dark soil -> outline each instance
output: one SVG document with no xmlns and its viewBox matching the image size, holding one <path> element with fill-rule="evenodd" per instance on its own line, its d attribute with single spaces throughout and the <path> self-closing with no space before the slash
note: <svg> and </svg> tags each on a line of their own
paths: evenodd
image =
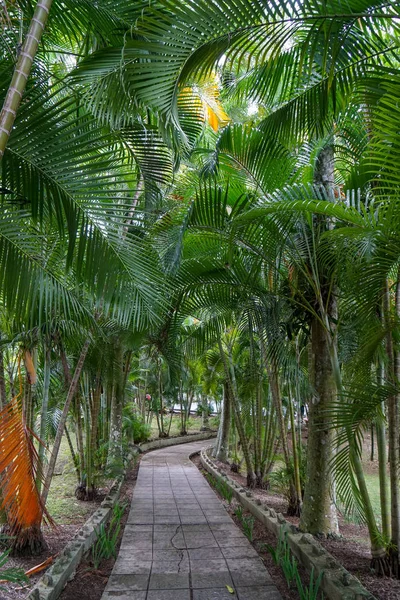
<svg viewBox="0 0 400 600">
<path fill-rule="evenodd" d="M 379 600 L 400 600 L 400 580 L 393 579 L 386 577 L 376 577 L 370 568 L 370 552 L 368 532 L 366 526 L 349 523 L 339 515 L 339 524 L 341 536 L 339 539 L 318 539 L 319 543 L 339 561 L 350 573 L 359 579 L 366 589 L 370 592 Z M 287 504 L 284 498 L 267 490 L 256 489 L 252 491 L 254 497 L 259 499 L 277 512 L 281 512 L 287 520 L 297 526 L 300 518 L 287 515 Z M 229 465 L 218 461 L 214 461 L 218 467 L 223 469 L 229 477 L 235 480 L 242 486 L 246 487 L 246 478 L 240 474 L 231 472 Z M 273 578 L 274 571 L 270 564 L 273 560 L 269 555 L 269 561 L 264 560 Z M 276 547 L 276 540 L 273 536 L 271 541 L 265 540 L 266 543 Z M 291 598 L 286 589 L 286 597 L 275 580 L 274 580 L 284 597 Z M 271 536 L 267 530 L 266 536 Z M 369 468 L 373 471 L 375 466 Z M 263 553 L 259 554 L 264 558 Z M 197 462 L 201 462 L 198 457 Z"/>
<path fill-rule="evenodd" d="M 60 597 L 66 600 L 88 599 L 93 600 L 100 599 L 106 585 L 108 577 L 112 570 L 115 561 L 111 559 L 102 563 L 100 570 L 95 572 L 89 561 L 85 561 L 79 566 L 75 579 L 68 584 Z M 55 560 L 59 554 L 82 526 L 88 518 L 87 514 L 83 517 L 78 509 L 73 522 L 63 525 L 58 525 L 55 530 L 44 526 L 44 534 L 48 549 L 37 556 L 32 558 L 10 558 L 5 566 L 22 568 L 26 571 L 40 564 L 50 557 Z M 45 574 L 45 569 L 36 575 L 30 578 L 30 583 L 26 586 L 0 584 L 0 600 L 23 600 L 36 583 Z M 130 502 L 134 485 L 136 480 L 139 461 L 136 466 L 128 473 L 121 491 L 121 502 L 126 501 Z M 77 502 L 87 507 L 92 507 L 91 514 L 97 509 L 108 492 L 108 488 L 98 490 L 94 501 L 88 502 Z M 121 536 L 129 510 L 129 505 L 122 520 Z"/>
<path fill-rule="evenodd" d="M 114 558 L 103 560 L 98 570 L 94 569 L 90 554 L 80 563 L 73 580 L 68 583 L 60 596 L 60 600 L 100 600 L 102 596 L 115 562 Z M 124 514 L 121 520 L 121 529 L 117 546 L 117 556 L 120 545 L 125 525 L 127 521 L 134 488 L 137 478 L 140 461 L 140 456 L 134 467 L 128 472 L 121 490 L 120 499 L 121 504 L 127 504 Z"/>
<path fill-rule="evenodd" d="M 45 527 L 43 528 L 45 540 L 47 544 L 48 548 L 40 554 L 34 557 L 12 557 L 7 561 L 6 568 L 12 567 L 21 568 L 26 571 L 40 564 L 52 556 L 54 560 L 84 523 L 86 519 L 81 517 L 78 510 L 75 522 L 64 525 L 57 525 L 56 529 Z M 44 570 L 35 575 L 30 578 L 30 583 L 26 586 L 1 584 L 0 595 L 0 600 L 20 600 L 24 599 L 30 590 L 45 572 Z M 108 490 L 99 490 L 95 501 L 89 503 L 85 503 L 85 506 L 92 505 L 94 512 L 102 502 Z"/>
</svg>

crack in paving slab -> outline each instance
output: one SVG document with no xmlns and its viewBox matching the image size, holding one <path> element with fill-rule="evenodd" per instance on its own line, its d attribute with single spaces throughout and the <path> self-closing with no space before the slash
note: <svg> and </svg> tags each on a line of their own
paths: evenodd
<svg viewBox="0 0 400 600">
<path fill-rule="evenodd" d="M 180 555 L 180 559 L 178 565 L 178 573 L 180 573 L 180 571 L 181 565 L 185 555 L 183 549 L 176 547 L 173 540 L 177 536 L 179 531 L 182 527 L 182 525 L 178 525 L 176 529 L 175 533 L 172 537 L 170 541 L 171 541 L 171 545 L 178 551 Z"/>
</svg>

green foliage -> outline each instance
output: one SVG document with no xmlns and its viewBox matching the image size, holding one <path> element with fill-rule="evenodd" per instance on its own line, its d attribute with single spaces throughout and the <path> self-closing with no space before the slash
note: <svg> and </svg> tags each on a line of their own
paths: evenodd
<svg viewBox="0 0 400 600">
<path fill-rule="evenodd" d="M 117 547 L 118 539 L 121 527 L 120 523 L 125 510 L 128 504 L 121 504 L 117 502 L 114 507 L 110 522 L 107 527 L 103 522 L 99 528 L 97 534 L 97 539 L 92 548 L 92 560 L 95 569 L 98 569 L 101 561 L 112 557 L 116 558 L 117 552 Z"/>
<path fill-rule="evenodd" d="M 146 441 L 150 438 L 151 428 L 147 423 L 144 423 L 142 417 L 138 413 L 137 408 L 132 402 L 124 407 L 123 412 L 123 432 L 128 439 L 138 444 Z"/>
<path fill-rule="evenodd" d="M 253 534 L 255 519 L 252 515 L 245 515 L 243 509 L 242 505 L 238 505 L 235 509 L 234 513 L 237 518 L 241 524 L 244 532 L 246 536 L 251 543 L 253 540 Z"/>
<path fill-rule="evenodd" d="M 244 532 L 246 536 L 249 540 L 251 543 L 253 540 L 253 533 L 255 521 L 255 518 L 251 515 L 247 515 L 243 516 L 242 521 L 241 521 Z"/>
<path fill-rule="evenodd" d="M 243 506 L 240 504 L 235 508 L 234 513 L 235 515 L 238 519 L 241 522 L 243 518 Z"/>
<path fill-rule="evenodd" d="M 302 582 L 298 568 L 297 559 L 293 556 L 287 541 L 287 534 L 283 533 L 281 528 L 276 548 L 266 544 L 266 548 L 270 553 L 276 565 L 281 567 L 288 586 L 290 589 L 295 583 L 301 600 L 316 600 L 319 598 L 323 600 L 324 596 L 320 590 L 323 574 L 322 570 L 316 581 L 314 581 L 314 568 L 312 568 L 310 575 L 310 583 L 306 587 Z"/>
<path fill-rule="evenodd" d="M 219 415 L 217 416 L 211 417 L 209 422 L 212 429 L 218 429 L 218 428 L 220 424 L 220 417 Z"/>
<path fill-rule="evenodd" d="M 21 585 L 29 583 L 29 579 L 25 574 L 23 568 L 12 567 L 2 568 L 6 566 L 9 556 L 11 550 L 7 550 L 0 554 L 0 580 L 2 580 L 10 583 L 21 584 Z M 0 589 L 5 589 L 4 587 L 0 586 Z"/>
<path fill-rule="evenodd" d="M 294 467 L 293 458 L 291 455 L 290 460 L 289 467 L 283 464 L 280 467 L 273 470 L 268 477 L 272 490 L 282 495 L 289 501 L 290 499 L 290 485 L 294 478 Z M 301 489 L 304 490 L 306 474 L 306 463 L 307 453 L 303 445 L 301 448 L 301 453 L 299 463 L 300 479 Z"/>
<path fill-rule="evenodd" d="M 207 472 L 206 477 L 210 485 L 215 488 L 218 493 L 230 504 L 232 500 L 233 496 L 233 491 L 227 483 L 223 479 L 214 477 L 212 474 L 208 473 Z"/>
<path fill-rule="evenodd" d="M 322 599 L 324 598 L 324 594 L 320 590 L 321 583 L 323 576 L 323 572 L 322 570 L 318 577 L 314 582 L 314 567 L 312 567 L 310 575 L 310 582 L 308 586 L 303 585 L 298 571 L 296 572 L 295 579 L 300 600 L 316 600 L 320 597 Z"/>
<path fill-rule="evenodd" d="M 200 404 L 198 404 L 196 411 L 196 412 L 198 416 L 202 416 L 204 411 L 205 412 L 206 412 L 209 417 L 211 415 L 212 411 L 212 405 L 210 404 L 207 405 L 207 407 L 206 411 L 205 411 L 203 406 Z"/>
</svg>

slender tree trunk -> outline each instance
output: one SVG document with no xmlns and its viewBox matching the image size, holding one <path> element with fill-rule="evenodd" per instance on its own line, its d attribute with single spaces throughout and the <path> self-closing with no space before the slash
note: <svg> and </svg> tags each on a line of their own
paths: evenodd
<svg viewBox="0 0 400 600">
<path fill-rule="evenodd" d="M 100 411 L 101 387 L 100 374 L 98 374 L 96 378 L 95 387 L 92 391 L 93 399 L 90 410 L 87 410 L 87 457 L 86 461 L 87 465 L 87 471 L 85 495 L 85 500 L 93 500 L 96 495 L 96 491 L 94 477 L 94 459 L 96 452 L 96 448 L 98 428 L 98 423 Z"/>
<path fill-rule="evenodd" d="M 380 498 L 381 509 L 382 529 L 383 536 L 388 540 L 390 539 L 390 513 L 388 491 L 387 460 L 387 451 L 386 432 L 385 421 L 380 419 L 376 423 L 376 429 L 379 476 Z M 384 379 L 384 367 L 382 361 L 379 361 L 377 379 L 378 377 L 378 384 L 383 385 Z M 385 415 L 385 407 L 382 402 L 382 414 Z"/>
<path fill-rule="evenodd" d="M 119 344 L 116 349 L 116 370 L 114 376 L 114 391 L 111 408 L 110 427 L 110 442 L 107 462 L 110 466 L 113 463 L 122 466 L 123 462 L 122 431 L 122 424 L 125 390 L 124 363 L 123 347 Z"/>
<path fill-rule="evenodd" d="M 221 418 L 220 429 L 221 433 L 217 450 L 215 455 L 217 460 L 224 462 L 228 462 L 229 448 L 229 442 L 231 422 L 231 402 L 229 392 L 229 387 L 225 382 L 224 387 L 224 394 Z"/>
<path fill-rule="evenodd" d="M 200 430 L 201 431 L 207 431 L 210 429 L 209 426 L 209 415 L 208 410 L 209 408 L 208 403 L 208 399 L 206 395 L 202 394 L 201 399 L 202 413 L 201 417 L 202 423 Z"/>
<path fill-rule="evenodd" d="M 400 524 L 400 500 L 399 477 L 399 417 L 398 396 L 394 392 L 388 399 L 388 410 L 389 462 L 390 491 L 391 503 L 391 544 L 390 553 L 392 570 L 395 577 L 400 577 L 399 560 Z M 387 281 L 384 298 L 384 312 L 385 324 L 387 329 L 386 340 L 386 348 L 388 359 L 388 379 L 395 386 L 399 380 L 400 376 L 400 353 L 394 351 L 391 329 L 390 304 L 390 294 Z M 396 315 L 400 317 L 400 281 L 396 286 L 396 296 L 395 301 Z"/>
<path fill-rule="evenodd" d="M 4 347 L 0 346 L 0 410 L 4 407 L 7 402 L 6 389 L 5 375 L 4 362 L 4 353 L 3 348 Z M 0 335 L 0 343 L 1 341 L 1 333 Z"/>
<path fill-rule="evenodd" d="M 331 530 L 331 474 L 329 465 L 332 455 L 333 433 L 327 411 L 331 406 L 336 397 L 336 388 L 333 374 L 330 354 L 326 338 L 325 330 L 319 319 L 315 318 L 312 324 L 312 352 L 314 391 L 314 396 L 310 402 L 309 411 L 307 454 L 307 469 L 303 507 L 300 523 L 300 530 L 325 535 L 336 532 Z"/>
<path fill-rule="evenodd" d="M 180 380 L 179 389 L 180 414 L 181 426 L 180 436 L 181 435 L 187 435 L 187 433 L 185 425 L 185 413 L 184 415 L 185 409 L 183 399 L 183 389 L 182 380 Z"/>
<path fill-rule="evenodd" d="M 73 408 L 75 420 L 76 430 L 76 440 L 79 459 L 80 473 L 80 485 L 83 489 L 85 486 L 85 482 L 84 475 L 86 470 L 84 448 L 83 434 L 81 409 L 82 407 L 81 396 L 78 392 L 73 401 Z"/>
<path fill-rule="evenodd" d="M 256 391 L 255 416 L 255 437 L 254 441 L 255 447 L 255 454 L 257 457 L 257 464 L 256 468 L 257 486 L 260 487 L 264 487 L 262 461 L 263 441 L 262 429 L 263 419 L 262 410 L 263 406 L 263 402 L 262 375 L 258 383 Z"/>
<path fill-rule="evenodd" d="M 252 438 L 253 448 L 254 466 L 254 470 L 256 477 L 256 486 L 259 487 L 261 486 L 260 454 L 259 452 L 261 440 L 258 435 L 257 412 L 257 398 L 253 392 L 251 399 L 251 416 Z"/>
<path fill-rule="evenodd" d="M 0 160 L 2 159 L 16 116 L 26 85 L 32 66 L 48 17 L 50 9 L 52 4 L 52 0 L 38 0 L 24 43 L 20 52 L 11 83 L 6 96 L 0 115 Z"/>
<path fill-rule="evenodd" d="M 81 475 L 79 465 L 79 460 L 75 452 L 70 434 L 66 424 L 65 427 L 65 432 L 68 444 L 73 462 L 75 469 L 77 480 L 77 484 L 79 485 L 81 481 Z"/>
<path fill-rule="evenodd" d="M 370 430 L 371 439 L 371 443 L 370 460 L 373 461 L 374 461 L 374 448 L 375 444 L 374 439 L 374 425 L 372 422 Z"/>
<path fill-rule="evenodd" d="M 46 340 L 44 343 L 45 356 L 44 365 L 44 374 L 43 395 L 40 420 L 40 431 L 39 435 L 40 439 L 43 443 L 39 443 L 38 455 L 40 464 L 43 464 L 44 459 L 45 447 L 44 445 L 46 436 L 46 428 L 49 398 L 50 380 L 51 354 L 50 341 Z M 38 493 L 40 494 L 42 483 L 40 477 L 37 480 Z"/>
<path fill-rule="evenodd" d="M 249 487 L 254 487 L 256 483 L 256 479 L 252 463 L 251 457 L 240 414 L 240 409 L 237 394 L 237 387 L 235 373 L 230 349 L 228 349 L 228 360 L 223 348 L 220 338 L 218 341 L 221 358 L 223 362 L 226 376 L 230 390 L 230 396 L 232 403 L 233 413 L 236 427 L 241 444 L 247 471 L 247 483 Z"/>
<path fill-rule="evenodd" d="M 122 459 L 122 420 L 123 398 L 121 394 L 121 386 L 116 382 L 112 399 L 111 404 L 109 446 L 107 463 L 109 466 L 113 463 L 121 463 Z"/>
<path fill-rule="evenodd" d="M 45 505 L 47 500 L 49 490 L 54 472 L 60 446 L 70 406 L 76 392 L 85 360 L 90 344 L 90 339 L 87 339 L 82 348 L 81 352 L 68 392 L 58 427 L 46 475 L 42 497 L 43 506 Z"/>
<path fill-rule="evenodd" d="M 262 478 L 264 486 L 268 487 L 269 483 L 267 477 L 272 470 L 276 454 L 277 454 L 279 446 L 279 438 L 276 437 L 276 431 L 277 429 L 274 411 L 274 405 L 269 398 L 269 415 L 266 423 L 263 447 L 262 460 Z"/>
<path fill-rule="evenodd" d="M 302 493 L 300 477 L 299 450 L 297 443 L 295 422 L 294 413 L 293 403 L 289 392 L 289 409 L 291 428 L 293 462 L 293 466 L 297 498 L 298 498 L 300 503 L 299 510 L 301 513 L 302 497 Z"/>
<path fill-rule="evenodd" d="M 174 412 L 173 411 L 173 406 L 171 409 L 170 417 L 168 425 L 167 433 L 167 437 L 169 437 L 172 423 L 173 416 Z"/>
<path fill-rule="evenodd" d="M 278 375 L 278 369 L 276 364 L 272 360 L 268 361 L 266 350 L 264 347 L 264 343 L 262 340 L 263 351 L 262 353 L 270 383 L 271 396 L 273 400 L 278 421 L 278 425 L 285 464 L 289 472 L 291 471 L 291 465 L 290 454 L 287 437 L 288 435 L 288 429 L 283 415 L 282 404 Z M 290 486 L 290 497 L 288 509 L 288 514 L 300 516 L 301 497 L 297 495 L 294 477 L 291 477 Z"/>
<path fill-rule="evenodd" d="M 79 499 L 86 500 L 93 500 L 95 496 L 95 491 L 93 481 L 94 476 L 93 473 L 93 461 L 91 439 L 91 427 L 92 417 L 91 419 L 92 408 L 90 400 L 91 393 L 90 386 L 85 386 L 86 392 L 83 396 L 84 400 L 84 411 L 85 417 L 84 421 L 85 425 L 85 452 L 86 474 L 85 485 L 83 489 L 83 496 Z"/>
<path fill-rule="evenodd" d="M 387 462 L 386 435 L 384 422 L 376 423 L 377 446 L 378 456 L 379 480 L 381 512 L 382 528 L 382 533 L 386 539 L 390 539 L 390 516 L 388 490 L 388 480 L 386 468 Z"/>
</svg>

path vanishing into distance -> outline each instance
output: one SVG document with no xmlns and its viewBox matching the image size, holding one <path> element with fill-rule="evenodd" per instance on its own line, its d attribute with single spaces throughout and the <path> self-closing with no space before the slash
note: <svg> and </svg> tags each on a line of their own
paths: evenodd
<svg viewBox="0 0 400 600">
<path fill-rule="evenodd" d="M 204 441 L 170 447 L 151 452 L 142 458 L 129 516 L 125 529 L 119 554 L 102 600 L 233 600 L 283 600 L 258 554 L 230 517 L 219 499 L 195 465 L 190 460 L 188 456 L 204 447 Z"/>
</svg>

